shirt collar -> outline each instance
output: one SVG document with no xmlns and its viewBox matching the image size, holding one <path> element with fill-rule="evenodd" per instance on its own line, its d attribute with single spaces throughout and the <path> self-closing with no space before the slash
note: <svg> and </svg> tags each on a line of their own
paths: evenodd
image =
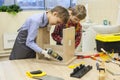
<svg viewBox="0 0 120 80">
<path fill-rule="evenodd" d="M 42 19 L 43 26 L 47 26 L 48 25 L 48 21 L 47 12 L 44 12 L 43 15 L 43 21 Z"/>
</svg>

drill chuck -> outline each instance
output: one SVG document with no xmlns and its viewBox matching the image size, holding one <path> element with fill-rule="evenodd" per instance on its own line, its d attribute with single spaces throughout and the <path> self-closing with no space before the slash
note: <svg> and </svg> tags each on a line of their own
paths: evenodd
<svg viewBox="0 0 120 80">
<path fill-rule="evenodd" d="M 64 60 L 63 59 L 59 54 L 55 52 L 51 49 L 49 49 L 48 52 L 49 55 L 56 59 L 60 61 Z"/>
</svg>

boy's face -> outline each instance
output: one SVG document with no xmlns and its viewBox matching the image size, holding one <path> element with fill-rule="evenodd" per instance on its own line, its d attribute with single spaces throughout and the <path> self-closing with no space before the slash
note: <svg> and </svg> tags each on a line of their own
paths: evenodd
<svg viewBox="0 0 120 80">
<path fill-rule="evenodd" d="M 69 11 L 70 19 L 73 23 L 77 23 L 80 22 L 80 19 L 77 17 L 73 15 L 72 16 L 72 11 L 68 10 Z"/>
<path fill-rule="evenodd" d="M 61 19 L 57 16 L 57 12 L 52 12 L 54 13 L 51 13 L 49 20 L 49 24 L 54 25 L 61 23 L 63 23 L 62 19 Z"/>
<path fill-rule="evenodd" d="M 70 18 L 73 23 L 79 23 L 80 21 L 80 19 L 78 17 L 71 15 Z"/>
</svg>

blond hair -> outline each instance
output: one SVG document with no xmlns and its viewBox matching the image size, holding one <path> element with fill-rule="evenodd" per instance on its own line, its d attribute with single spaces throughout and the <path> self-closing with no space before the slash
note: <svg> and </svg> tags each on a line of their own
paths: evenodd
<svg viewBox="0 0 120 80">
<path fill-rule="evenodd" d="M 76 5 L 74 8 L 70 8 L 68 9 L 72 11 L 71 15 L 72 14 L 74 16 L 78 17 L 81 21 L 82 20 L 86 17 L 86 9 L 84 5 L 78 4 L 80 5 Z"/>
<path fill-rule="evenodd" d="M 55 12 L 59 13 L 56 15 L 66 24 L 69 18 L 69 12 L 67 11 L 68 10 L 61 6 L 57 6 L 50 10 L 52 13 Z"/>
</svg>

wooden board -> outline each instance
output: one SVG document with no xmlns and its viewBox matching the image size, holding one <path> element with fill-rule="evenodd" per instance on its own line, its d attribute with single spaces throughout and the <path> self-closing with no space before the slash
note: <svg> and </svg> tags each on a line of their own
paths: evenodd
<svg viewBox="0 0 120 80">
<path fill-rule="evenodd" d="M 39 47 L 44 48 L 44 44 L 50 44 L 50 32 L 48 30 L 46 26 L 45 28 L 41 28 L 38 30 L 38 35 L 37 36 L 36 42 L 39 45 Z M 41 55 L 39 55 L 38 53 L 36 54 L 36 59 L 38 59 L 39 57 L 41 57 Z M 43 56 L 43 55 L 42 56 Z"/>
<path fill-rule="evenodd" d="M 44 44 L 50 44 L 50 33 L 47 29 L 47 27 L 43 28 L 40 28 L 38 31 L 37 40 L 36 40 L 38 45 L 42 48 L 44 48 Z"/>
<path fill-rule="evenodd" d="M 69 28 L 67 28 L 63 30 L 63 50 L 64 54 L 63 52 L 64 56 L 63 54 L 64 62 L 65 62 L 73 58 L 74 57 L 75 49 L 75 28 L 73 27 Z"/>
<path fill-rule="evenodd" d="M 76 60 L 76 57 L 73 57 L 73 58 L 67 61 L 68 62 L 54 60 L 52 59 L 48 59 L 44 58 L 37 60 L 37 61 L 41 63 L 54 64 L 67 66 L 68 65 L 75 60 Z"/>
</svg>

